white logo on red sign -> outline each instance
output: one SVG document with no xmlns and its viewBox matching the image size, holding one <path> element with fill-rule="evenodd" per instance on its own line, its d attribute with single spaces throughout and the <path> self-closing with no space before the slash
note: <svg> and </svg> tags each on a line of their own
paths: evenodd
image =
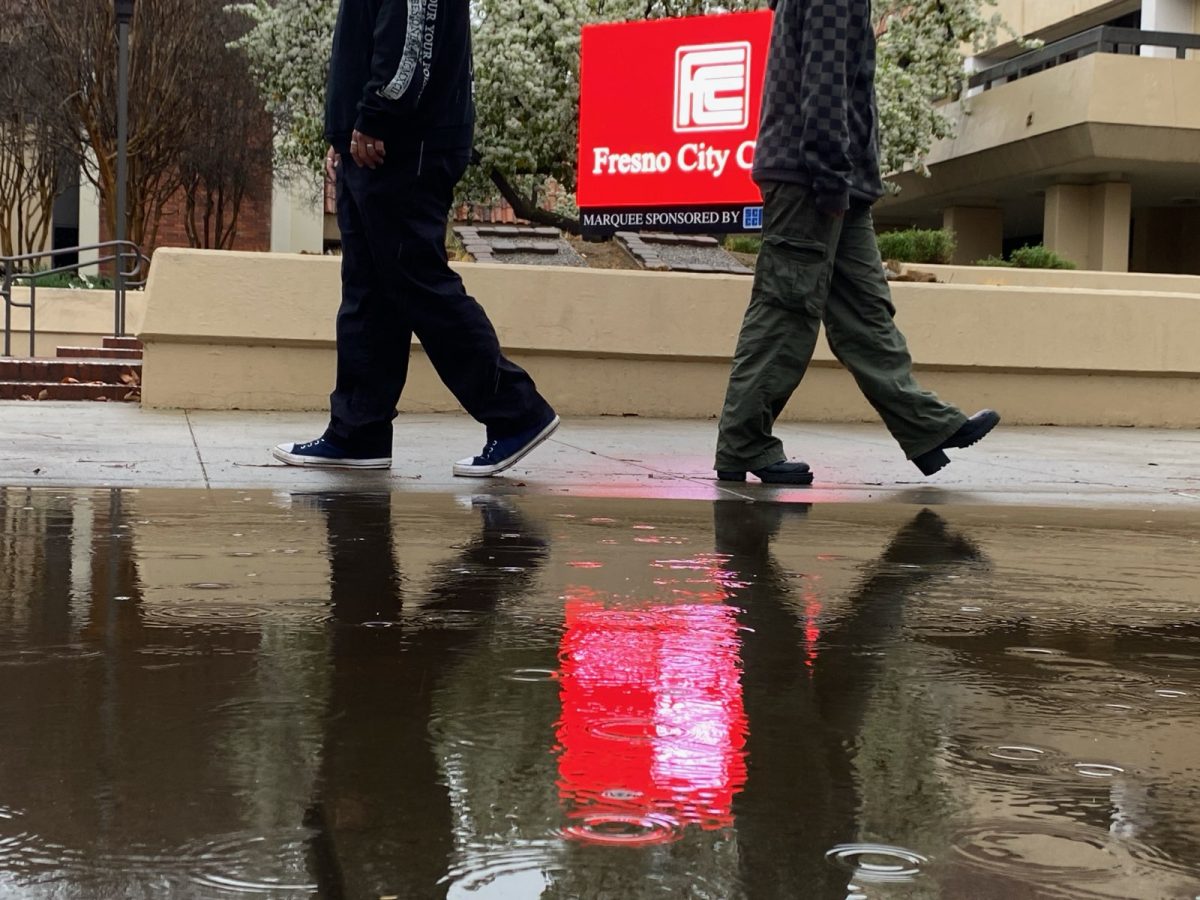
<svg viewBox="0 0 1200 900">
<path fill-rule="evenodd" d="M 745 41 L 679 47 L 676 52 L 675 103 L 674 130 L 678 132 L 737 130 L 746 128 L 749 123 L 750 96 L 751 44 Z"/>
</svg>

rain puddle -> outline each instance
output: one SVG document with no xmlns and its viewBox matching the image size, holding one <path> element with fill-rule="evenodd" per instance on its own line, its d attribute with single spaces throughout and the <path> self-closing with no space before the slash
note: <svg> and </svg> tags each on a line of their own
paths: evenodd
<svg viewBox="0 0 1200 900">
<path fill-rule="evenodd" d="M 1046 898 L 1200 898 L 1200 622 L 1195 550 L 1200 515 L 960 508 L 570 499 L 561 497 L 150 491 L 0 491 L 0 898 L 531 898 L 652 898 L 894 900 Z"/>
</svg>

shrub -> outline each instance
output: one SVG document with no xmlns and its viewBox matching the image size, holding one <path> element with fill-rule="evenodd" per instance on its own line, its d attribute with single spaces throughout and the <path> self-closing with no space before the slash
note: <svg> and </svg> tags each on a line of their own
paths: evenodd
<svg viewBox="0 0 1200 900">
<path fill-rule="evenodd" d="M 756 254 L 760 252 L 762 242 L 760 237 L 749 235 L 736 234 L 738 235 L 728 235 L 724 240 L 724 248 L 730 251 L 751 254 Z"/>
<path fill-rule="evenodd" d="M 951 262 L 956 245 L 953 232 L 946 230 L 907 229 L 902 231 L 888 232 L 878 235 L 879 250 L 884 260 L 920 264 L 947 264 Z"/>
<path fill-rule="evenodd" d="M 1076 269 L 1078 265 L 1041 245 L 1026 245 L 1013 251 L 1008 261 L 997 257 L 990 257 L 978 261 L 975 265 L 984 266 L 1009 267 L 1043 269 Z"/>
<path fill-rule="evenodd" d="M 1014 266 L 1022 268 L 1060 269 L 1076 269 L 1077 267 L 1075 263 L 1064 258 L 1041 245 L 1025 246 L 1014 251 L 1011 255 L 1011 261 Z"/>
<path fill-rule="evenodd" d="M 98 276 L 77 272 L 63 272 L 51 274 L 40 274 L 36 273 L 23 273 L 17 283 L 23 287 L 33 283 L 39 288 L 57 288 L 110 290 L 114 287 L 112 281 L 109 277 Z"/>
</svg>

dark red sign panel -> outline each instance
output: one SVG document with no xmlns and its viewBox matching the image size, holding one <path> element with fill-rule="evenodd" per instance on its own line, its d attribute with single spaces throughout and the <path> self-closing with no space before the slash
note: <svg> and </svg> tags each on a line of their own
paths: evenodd
<svg viewBox="0 0 1200 900">
<path fill-rule="evenodd" d="M 768 11 L 588 26 L 582 32 L 580 131 L 577 196 L 586 233 L 610 233 L 616 230 L 652 230 L 718 232 L 754 231 L 761 227 L 761 198 L 751 174 L 772 16 Z"/>
</svg>

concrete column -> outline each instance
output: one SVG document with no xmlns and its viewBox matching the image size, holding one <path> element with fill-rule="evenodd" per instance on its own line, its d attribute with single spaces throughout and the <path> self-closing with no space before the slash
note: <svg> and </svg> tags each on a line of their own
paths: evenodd
<svg viewBox="0 0 1200 900">
<path fill-rule="evenodd" d="M 1001 255 L 1003 247 L 1003 213 L 1000 209 L 981 207 L 951 207 L 943 210 L 943 228 L 955 233 L 956 247 L 952 262 L 957 265 L 970 265 L 984 258 Z"/>
<path fill-rule="evenodd" d="M 1089 268 L 1090 212 L 1090 196 L 1088 187 L 1079 185 L 1054 185 L 1046 191 L 1044 219 L 1044 245 L 1082 268 Z"/>
<path fill-rule="evenodd" d="M 1047 247 L 1084 269 L 1128 272 L 1131 211 L 1131 187 L 1126 183 L 1112 182 L 1093 186 L 1077 185 L 1056 185 L 1047 190 L 1045 208 L 1044 242 Z"/>
<path fill-rule="evenodd" d="M 98 191 L 81 170 L 79 192 L 79 230 L 78 241 L 81 246 L 99 243 L 101 238 L 101 199 Z M 98 254 L 94 251 L 80 252 L 80 263 L 96 261 Z M 89 157 L 93 151 L 88 150 Z M 90 270 L 92 275 L 96 270 Z"/>
<path fill-rule="evenodd" d="M 1190 33 L 1196 33 L 1196 8 L 1193 0 L 1142 0 L 1142 30 Z M 1174 58 L 1176 53 L 1169 48 L 1143 47 L 1142 56 Z"/>
<path fill-rule="evenodd" d="M 1127 272 L 1129 268 L 1130 238 L 1132 213 L 1130 183 L 1111 182 L 1090 187 L 1091 199 L 1091 215 L 1089 268 L 1114 272 Z"/>
<path fill-rule="evenodd" d="M 324 235 L 324 211 L 319 199 L 309 196 L 312 190 L 308 182 L 302 179 L 290 184 L 274 183 L 272 191 L 271 224 L 271 251 L 295 253 L 304 252 L 322 254 Z"/>
</svg>

